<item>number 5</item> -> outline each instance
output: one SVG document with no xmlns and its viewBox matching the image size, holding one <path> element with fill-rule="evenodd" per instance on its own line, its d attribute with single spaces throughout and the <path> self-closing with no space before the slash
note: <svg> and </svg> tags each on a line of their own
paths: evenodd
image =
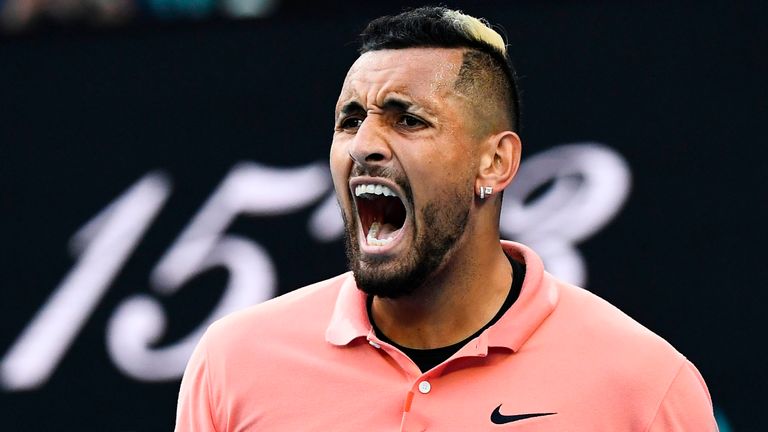
<svg viewBox="0 0 768 432">
<path fill-rule="evenodd" d="M 310 204 L 328 190 L 330 182 L 325 165 L 317 163 L 295 169 L 275 169 L 252 163 L 245 163 L 235 166 L 162 258 L 151 274 L 152 285 L 157 294 L 168 295 L 177 292 L 183 284 L 195 276 L 219 265 L 229 270 L 230 277 L 221 299 L 206 320 L 183 339 L 169 346 L 157 348 L 151 346 L 164 333 L 166 317 L 161 305 L 149 295 L 136 295 L 124 301 L 118 308 L 109 323 L 107 333 L 107 348 L 114 362 L 124 373 L 138 379 L 150 381 L 175 379 L 180 376 L 198 340 L 211 322 L 230 312 L 268 299 L 273 297 L 276 277 L 274 267 L 266 251 L 255 241 L 231 234 L 222 234 L 238 214 L 271 215 L 289 212 Z"/>
</svg>

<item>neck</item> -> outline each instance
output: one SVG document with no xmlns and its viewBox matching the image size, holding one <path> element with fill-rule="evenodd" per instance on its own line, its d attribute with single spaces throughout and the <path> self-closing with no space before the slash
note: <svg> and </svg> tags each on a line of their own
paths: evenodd
<svg viewBox="0 0 768 432">
<path fill-rule="evenodd" d="M 372 317 L 379 329 L 389 338 L 398 344 L 409 348 L 428 349 L 448 346 L 459 342 L 473 334 L 491 320 L 502 305 L 511 286 L 512 274 L 511 266 L 502 249 L 497 232 L 482 236 L 465 236 L 473 240 L 453 251 L 450 256 L 428 281 L 411 295 L 401 298 L 392 299 L 375 297 L 372 303 Z"/>
</svg>

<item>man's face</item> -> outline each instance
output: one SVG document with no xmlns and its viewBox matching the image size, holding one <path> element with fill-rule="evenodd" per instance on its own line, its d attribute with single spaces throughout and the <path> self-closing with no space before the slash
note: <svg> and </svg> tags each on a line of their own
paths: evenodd
<svg viewBox="0 0 768 432">
<path fill-rule="evenodd" d="M 333 179 L 346 227 L 347 256 L 359 287 L 370 294 L 395 298 L 411 293 L 444 264 L 461 241 L 474 197 L 475 148 L 467 100 L 453 89 L 462 60 L 462 49 L 413 48 L 409 49 L 375 51 L 364 54 L 354 63 L 345 80 L 336 108 L 335 129 L 330 159 Z"/>
</svg>

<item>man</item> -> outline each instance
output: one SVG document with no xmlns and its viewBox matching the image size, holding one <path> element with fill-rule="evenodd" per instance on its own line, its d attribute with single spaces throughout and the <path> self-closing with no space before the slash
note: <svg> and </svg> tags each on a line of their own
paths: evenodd
<svg viewBox="0 0 768 432">
<path fill-rule="evenodd" d="M 177 422 L 178 431 L 396 431 L 689 431 L 716 431 L 709 394 L 698 370 L 670 345 L 593 294 L 560 281 L 545 272 L 538 256 L 524 245 L 498 240 L 502 191 L 512 182 L 520 161 L 521 143 L 516 133 L 519 114 L 515 79 L 502 38 L 481 20 L 444 8 L 422 8 L 372 21 L 362 35 L 361 54 L 346 76 L 336 108 L 335 129 L 330 157 L 333 179 L 346 227 L 346 249 L 352 272 L 306 287 L 220 320 L 207 331 L 190 361 L 181 386 Z"/>
</svg>

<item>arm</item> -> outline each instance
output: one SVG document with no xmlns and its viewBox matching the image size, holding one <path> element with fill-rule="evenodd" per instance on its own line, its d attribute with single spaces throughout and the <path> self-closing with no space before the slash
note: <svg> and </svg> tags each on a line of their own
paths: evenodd
<svg viewBox="0 0 768 432">
<path fill-rule="evenodd" d="M 686 360 L 682 365 L 667 391 L 658 408 L 655 416 L 648 427 L 647 432 L 699 431 L 706 432 L 717 432 L 718 428 L 714 416 L 711 398 L 705 383 L 699 372 L 692 363 Z"/>
<path fill-rule="evenodd" d="M 175 432 L 217 432 L 214 422 L 214 414 L 212 406 L 207 356 L 206 336 L 203 336 L 192 355 L 188 363 L 182 379 L 178 401 Z"/>
</svg>

